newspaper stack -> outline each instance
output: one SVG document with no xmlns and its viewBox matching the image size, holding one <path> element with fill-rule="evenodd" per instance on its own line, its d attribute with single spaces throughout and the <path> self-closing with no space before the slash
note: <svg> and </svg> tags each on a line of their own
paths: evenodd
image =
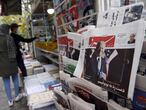
<svg viewBox="0 0 146 110">
<path fill-rule="evenodd" d="M 24 60 L 24 63 L 26 67 L 27 73 L 29 75 L 35 74 L 39 73 L 44 72 L 44 69 L 39 61 L 31 59 L 27 60 Z"/>
<path fill-rule="evenodd" d="M 58 67 L 53 64 L 47 64 L 42 66 L 46 69 L 44 70 L 48 72 L 51 74 L 58 73 L 59 69 Z"/>
<path fill-rule="evenodd" d="M 28 98 L 28 105 L 30 110 L 34 110 L 35 109 L 40 108 L 51 105 L 54 103 L 54 100 L 52 91 L 45 91 L 47 92 L 43 92 L 29 95 Z"/>
<path fill-rule="evenodd" d="M 44 68 L 41 66 L 39 67 L 35 67 L 33 70 L 33 74 L 38 74 L 44 72 Z"/>
<path fill-rule="evenodd" d="M 53 77 L 47 72 L 42 73 L 38 74 L 25 77 L 24 81 L 25 85 L 25 89 L 27 94 L 28 95 L 36 93 L 43 92 L 51 88 L 54 89 L 51 87 L 56 87 L 56 88 L 61 86 L 61 84 L 59 80 L 57 80 Z"/>
<path fill-rule="evenodd" d="M 40 83 L 36 75 L 31 75 L 33 76 L 26 77 L 24 81 L 26 94 L 28 95 L 32 94 L 46 91 L 46 90 L 45 86 Z"/>
</svg>

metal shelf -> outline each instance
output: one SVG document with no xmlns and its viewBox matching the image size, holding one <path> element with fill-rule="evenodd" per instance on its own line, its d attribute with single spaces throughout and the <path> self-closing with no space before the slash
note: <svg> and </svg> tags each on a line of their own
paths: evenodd
<svg viewBox="0 0 146 110">
<path fill-rule="evenodd" d="M 37 49 L 41 51 L 46 53 L 51 54 L 58 56 L 59 56 L 59 53 L 56 51 L 48 51 L 41 48 L 36 47 Z"/>
<path fill-rule="evenodd" d="M 51 56 L 51 55 L 43 53 L 41 54 L 48 59 L 56 64 L 60 65 L 59 64 L 59 61 Z"/>
<path fill-rule="evenodd" d="M 97 12 L 96 12 L 94 13 L 93 13 L 84 17 L 79 18 L 71 21 L 57 26 L 57 28 L 59 28 L 67 25 L 72 23 L 76 21 L 80 21 L 89 17 L 97 15 Z"/>
<path fill-rule="evenodd" d="M 146 91 L 146 85 L 145 87 L 146 80 L 146 76 L 143 76 L 139 74 L 137 74 L 136 77 L 136 82 L 135 87 L 141 90 Z"/>
<path fill-rule="evenodd" d="M 55 7 L 55 10 L 65 3 L 67 1 L 65 0 L 63 1 Z"/>
</svg>

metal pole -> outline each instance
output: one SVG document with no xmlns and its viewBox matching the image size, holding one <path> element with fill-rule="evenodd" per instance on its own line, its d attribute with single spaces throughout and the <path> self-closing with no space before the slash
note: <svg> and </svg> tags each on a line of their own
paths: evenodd
<svg viewBox="0 0 146 110">
<path fill-rule="evenodd" d="M 31 31 L 31 35 L 33 39 L 34 37 L 34 33 L 33 24 L 32 15 L 30 19 L 31 23 L 30 21 Z M 35 42 L 32 42 L 33 54 L 34 57 L 36 57 L 36 51 Z"/>
</svg>

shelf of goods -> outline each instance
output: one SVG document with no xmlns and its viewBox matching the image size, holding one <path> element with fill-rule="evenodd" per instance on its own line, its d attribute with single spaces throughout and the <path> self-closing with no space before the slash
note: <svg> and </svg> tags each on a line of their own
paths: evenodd
<svg viewBox="0 0 146 110">
<path fill-rule="evenodd" d="M 96 23 L 96 15 L 97 15 L 95 7 L 95 3 L 94 2 L 96 1 L 91 0 L 87 0 L 80 2 L 82 1 L 70 0 L 64 0 L 56 1 L 54 0 L 54 5 L 56 13 L 55 12 L 56 19 L 55 19 L 57 27 L 57 31 L 58 35 L 65 34 L 68 32 L 75 32 L 79 29 L 85 26 L 90 25 L 95 25 Z"/>
<path fill-rule="evenodd" d="M 59 56 L 59 54 L 57 50 L 51 51 L 49 51 L 38 47 L 36 48 L 43 52 L 50 54 L 54 54 L 53 55 Z"/>
<path fill-rule="evenodd" d="M 41 55 L 48 59 L 54 63 L 58 65 L 59 65 L 59 63 L 58 59 L 59 55 L 57 51 L 48 51 L 44 49 L 38 48 L 37 46 L 36 50 L 37 49 L 41 52 L 40 55 Z"/>
<path fill-rule="evenodd" d="M 44 53 L 44 55 L 42 52 L 42 55 L 50 60 L 55 63 L 59 65 L 59 62 L 57 58 L 53 58 L 52 55 L 49 55 Z"/>
<path fill-rule="evenodd" d="M 88 25 L 95 25 L 95 31 L 98 28 L 100 31 L 100 23 L 104 23 L 101 26 L 105 24 L 107 28 L 110 27 L 110 23 L 109 23 L 112 18 L 111 15 L 114 16 L 116 11 L 118 14 L 117 15 L 116 22 L 119 22 L 121 17 L 125 18 L 125 15 L 120 14 L 119 13 L 120 13 L 124 12 L 129 9 L 135 7 L 143 7 L 143 5 L 142 4 L 138 4 L 132 5 L 114 10 L 113 12 L 109 10 L 108 9 L 106 13 L 100 13 L 99 10 L 94 7 L 96 5 L 95 0 L 86 0 L 81 2 L 84 7 L 83 9 L 81 6 L 80 1 L 74 0 L 54 0 L 55 14 L 56 19 L 55 20 L 56 22 L 57 36 L 59 44 L 59 49 L 62 60 L 60 64 L 62 63 L 64 67 L 63 66 L 62 72 L 63 74 L 60 73 L 60 79 L 62 80 L 69 85 L 69 87 L 63 91 L 67 92 L 66 94 L 73 90 L 75 92 L 76 92 L 79 97 L 81 97 L 88 102 L 90 102 L 91 101 L 85 99 L 88 98 L 84 96 L 83 93 L 90 99 L 92 97 L 92 101 L 94 100 L 92 96 L 94 93 L 100 93 L 95 90 L 95 88 L 101 86 L 99 87 L 106 89 L 108 92 L 109 90 L 108 95 L 112 94 L 114 98 L 113 99 L 110 95 L 107 99 L 115 100 L 114 97 L 118 100 L 116 104 L 119 106 L 123 106 L 127 108 L 119 108 L 119 110 L 127 110 L 132 108 L 133 107 L 132 103 L 134 103 L 134 101 L 130 99 L 132 99 L 136 96 L 135 93 L 135 89 L 137 89 L 146 90 L 144 86 L 145 81 L 144 81 L 146 77 L 144 76 L 136 75 L 137 70 L 133 68 L 135 67 L 134 66 L 137 68 L 139 62 L 134 60 L 135 58 L 136 56 L 134 52 L 134 58 L 130 60 L 132 61 L 131 62 L 135 61 L 135 65 L 131 64 L 131 71 L 130 73 L 128 69 L 130 68 L 123 67 L 123 70 L 121 70 L 117 69 L 117 67 L 121 69 L 121 67 L 115 64 L 120 64 L 121 62 L 117 63 L 116 60 L 113 65 L 116 65 L 116 68 L 113 68 L 112 63 L 110 65 L 110 71 L 112 75 L 108 74 L 108 78 L 103 74 L 102 78 L 96 79 L 96 75 L 94 78 L 95 69 L 91 70 L 93 69 L 91 68 L 95 66 L 91 59 L 92 65 L 93 63 L 92 67 L 91 67 L 89 57 L 85 52 L 86 57 L 83 60 L 79 54 L 80 44 L 77 37 L 79 34 L 78 30 Z M 100 36 L 93 34 L 91 34 L 92 38 L 89 40 L 90 42 L 83 41 L 84 45 L 88 44 L 89 43 L 93 44 L 93 45 L 89 45 L 90 48 L 84 51 L 86 52 L 90 52 L 93 50 L 90 50 L 91 47 L 95 48 L 94 45 L 95 45 L 94 42 L 104 41 L 107 43 L 106 45 L 108 49 L 108 40 L 105 40 L 106 38 L 111 40 L 109 36 L 106 36 L 104 40 L 99 40 L 102 35 L 102 33 L 100 37 L 101 30 L 99 33 L 97 32 Z M 96 107 L 103 107 L 101 106 L 105 101 L 106 103 L 104 107 L 110 105 L 110 101 L 105 100 L 98 100 L 101 98 L 98 98 L 104 94 L 101 94 L 92 104 L 95 104 Z M 124 28 L 123 23 L 125 21 L 121 21 L 123 24 L 116 25 L 115 23 L 112 27 L 114 28 L 110 28 L 113 32 L 115 34 L 119 33 L 118 31 L 114 31 L 116 30 L 114 26 L 119 26 L 119 30 L 124 30 L 121 32 L 126 33 L 126 34 L 130 32 L 126 32 L 126 24 Z M 87 2 L 86 1 L 93 7 L 90 11 L 92 13 L 85 14 L 85 8 L 89 5 L 87 4 L 83 4 L 83 2 Z M 139 98 L 138 102 L 142 101 L 145 102 L 146 98 L 145 97 L 146 95 L 142 96 L 144 97 L 139 96 L 135 98 Z M 118 57 L 121 61 L 120 57 L 125 53 L 119 52 L 122 50 L 115 49 L 118 53 Z M 87 87 L 87 86 L 89 82 L 92 82 L 92 84 L 96 85 L 93 90 L 89 88 L 94 86 Z M 117 76 L 116 75 L 118 74 L 113 74 L 115 69 L 119 70 L 118 71 L 117 73 L 122 73 L 121 77 Z M 55 105 L 59 104 L 59 106 L 66 107 L 67 110 L 71 107 L 67 107 L 60 103 L 59 102 L 57 98 L 57 104 Z M 138 54 L 140 54 L 140 50 L 137 50 L 138 45 L 134 44 L 137 46 L 133 48 L 137 51 Z M 138 23 L 141 28 L 142 33 L 143 35 L 143 27 L 145 26 L 140 25 L 142 23 Z M 70 78 L 70 73 L 72 77 L 73 76 L 79 77 L 77 79 Z M 125 105 L 119 102 L 121 100 L 127 103 Z M 136 32 L 134 33 L 140 33 L 140 31 L 131 31 L 131 33 Z M 77 68 L 73 72 L 71 71 L 74 66 Z M 110 31 L 108 34 L 107 33 L 103 31 L 103 35 L 104 34 L 110 35 Z M 122 51 L 128 47 L 129 45 L 128 44 L 126 48 L 121 46 L 123 49 Z M 112 49 L 107 50 L 107 51 L 112 53 Z M 85 34 L 88 35 L 91 31 L 89 31 Z M 116 34 L 114 40 L 118 38 Z M 136 81 L 136 87 L 135 84 L 135 77 L 137 78 Z M 104 53 L 106 54 L 108 58 L 109 53 Z M 132 26 L 135 23 L 131 21 Z M 114 20 L 113 21 L 111 20 L 111 24 L 113 24 Z M 127 26 L 128 28 L 128 22 L 130 28 L 130 24 L 128 21 Z M 71 61 L 71 60 L 76 62 L 73 63 L 69 61 Z M 123 80 L 127 79 L 128 83 Z M 140 49 L 143 45 L 139 45 Z M 74 53 L 79 56 L 77 58 Z M 129 78 L 127 78 L 127 74 L 129 74 Z M 72 89 L 68 92 L 68 88 Z M 95 103 L 99 101 L 99 105 Z M 145 68 L 143 72 L 146 72 Z M 91 91 L 92 91 L 91 95 L 89 95 Z M 117 108 L 114 110 L 118 110 L 118 106 Z M 119 19 L 117 21 L 117 18 L 119 17 Z M 69 97 L 65 98 L 64 99 L 64 100 L 68 98 Z M 142 36 L 140 39 L 141 39 L 142 42 Z M 120 80 L 118 80 L 118 77 L 119 77 Z M 79 103 L 79 100 L 76 102 Z M 114 107 L 116 106 L 113 103 Z M 98 4 L 97 8 L 100 4 Z M 97 20 L 97 18 L 101 18 Z M 70 67 L 69 69 L 66 67 Z M 92 75 L 92 71 L 94 72 Z M 123 71 L 124 69 L 124 72 L 120 72 Z M 82 84 L 78 84 L 81 83 L 82 81 Z M 145 105 L 143 106 L 146 106 L 146 102 Z M 95 38 L 93 38 L 94 35 Z M 91 52 L 90 54 L 92 56 Z M 98 14 L 96 13 L 99 12 Z M 120 17 L 118 15 L 119 14 L 120 16 Z M 85 79 L 87 80 L 82 80 Z M 63 94 L 65 93 L 60 93 Z"/>
</svg>

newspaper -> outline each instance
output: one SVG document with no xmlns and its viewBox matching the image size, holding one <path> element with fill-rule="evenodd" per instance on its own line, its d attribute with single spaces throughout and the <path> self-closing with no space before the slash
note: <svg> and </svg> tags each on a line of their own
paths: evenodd
<svg viewBox="0 0 146 110">
<path fill-rule="evenodd" d="M 98 13 L 97 24 L 97 28 L 106 27 L 112 27 L 125 24 L 141 19 L 141 17 L 144 5 L 141 1 L 140 3 L 136 3 L 131 5 L 124 6 L 119 8 L 111 9 L 104 12 L 100 12 Z"/>
<path fill-rule="evenodd" d="M 76 35 L 74 34 L 76 33 L 68 33 L 68 34 L 61 36 L 57 39 L 59 39 L 59 45 L 60 61 L 60 65 L 61 71 L 62 69 L 65 73 L 72 74 L 72 76 L 74 72 L 78 61 L 80 50 L 79 44 L 80 42 L 80 34 Z"/>
<path fill-rule="evenodd" d="M 90 103 L 88 103 L 83 100 L 79 97 L 71 93 L 69 93 L 68 96 L 69 101 L 71 109 L 72 110 L 95 110 L 95 105 Z"/>
<path fill-rule="evenodd" d="M 144 22 L 143 20 L 140 20 L 133 22 L 119 26 L 111 27 L 101 28 L 90 30 L 90 32 L 84 33 L 84 43 L 85 53 L 81 54 L 85 54 L 84 69 L 83 74 L 81 73 L 77 73 L 82 75 L 77 75 L 83 77 L 89 81 L 114 93 L 124 97 L 132 99 L 133 98 L 133 94 L 135 83 L 135 79 L 137 71 L 140 55 L 141 52 L 144 35 Z"/>
<path fill-rule="evenodd" d="M 60 60 L 59 65 L 60 63 L 59 67 L 60 65 L 60 70 L 64 70 L 64 65 L 63 67 L 64 63 L 63 60 L 63 56 L 66 56 L 66 52 L 68 47 L 68 41 L 67 34 L 63 35 L 62 35 L 58 37 L 58 41 L 59 51 L 59 60 L 60 58 L 59 62 Z"/>
<path fill-rule="evenodd" d="M 68 81 L 70 88 L 72 88 L 73 92 L 77 94 L 78 96 L 79 97 L 75 96 L 77 97 L 72 96 L 72 98 L 70 95 L 69 99 L 71 106 L 72 110 L 87 110 L 85 109 L 88 108 L 88 110 L 93 110 L 95 106 L 95 110 L 129 110 L 127 109 L 123 107 L 122 107 L 113 101 L 111 100 L 108 102 L 109 101 L 104 98 L 103 99 L 103 95 L 105 95 L 105 91 L 101 90 L 101 88 L 97 86 L 93 86 L 95 85 L 85 80 L 78 78 L 70 78 Z M 83 103 L 87 103 L 85 104 L 83 106 Z M 85 101 L 81 101 L 81 99 L 83 100 Z M 87 107 L 85 108 L 83 107 Z M 100 94 L 102 95 L 99 95 Z M 79 108 L 81 109 L 78 109 Z"/>
<path fill-rule="evenodd" d="M 67 96 L 68 95 L 64 94 L 64 92 L 57 90 L 52 91 L 54 92 L 54 96 L 56 101 L 55 104 L 57 107 L 58 108 L 63 108 L 61 109 L 65 108 L 63 109 L 65 110 L 69 109 L 69 105 Z"/>
</svg>

